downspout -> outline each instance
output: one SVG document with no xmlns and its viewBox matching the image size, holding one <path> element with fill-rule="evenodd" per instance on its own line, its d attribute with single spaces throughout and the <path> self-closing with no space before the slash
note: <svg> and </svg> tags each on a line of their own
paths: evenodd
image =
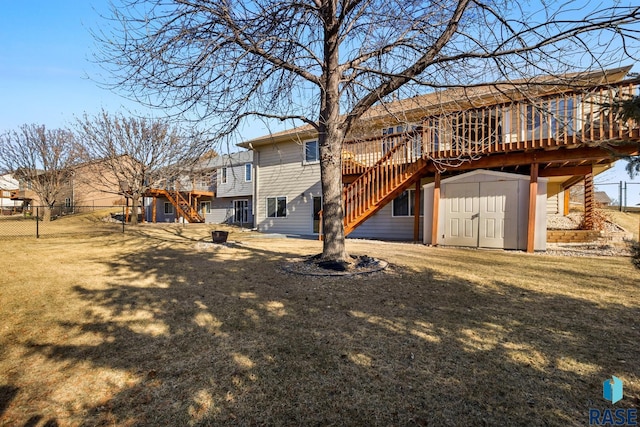
<svg viewBox="0 0 640 427">
<path fill-rule="evenodd" d="M 258 194 L 258 183 L 259 161 L 259 151 L 255 150 L 252 144 L 249 144 L 249 148 L 253 151 L 253 160 L 252 162 L 254 166 L 253 187 L 252 201 L 252 205 L 251 210 L 253 218 L 253 228 L 256 229 L 258 228 L 257 220 L 258 216 L 257 200 Z"/>
</svg>

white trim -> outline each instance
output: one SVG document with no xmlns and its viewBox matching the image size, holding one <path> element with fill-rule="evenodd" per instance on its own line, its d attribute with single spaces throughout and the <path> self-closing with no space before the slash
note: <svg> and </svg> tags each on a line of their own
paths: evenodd
<svg viewBox="0 0 640 427">
<path fill-rule="evenodd" d="M 510 180 L 519 179 L 529 181 L 530 179 L 530 175 L 517 174 L 505 172 L 495 171 L 482 169 L 478 169 L 470 172 L 465 173 L 451 177 L 441 180 L 441 185 L 446 183 L 453 182 L 457 181 L 461 179 L 476 175 L 487 175 L 491 176 L 505 180 Z M 429 188 L 433 187 L 436 183 L 432 182 L 423 185 L 422 188 Z M 542 181 L 547 182 L 550 178 L 542 177 L 538 177 L 538 182 Z"/>
</svg>

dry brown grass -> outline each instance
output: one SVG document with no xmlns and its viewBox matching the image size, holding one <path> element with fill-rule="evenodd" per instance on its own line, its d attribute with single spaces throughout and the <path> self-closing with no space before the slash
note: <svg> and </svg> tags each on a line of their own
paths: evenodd
<svg viewBox="0 0 640 427">
<path fill-rule="evenodd" d="M 229 247 L 209 245 L 211 226 L 144 226 L 134 232 L 87 238 L 80 236 L 0 242 L 4 259 L 0 289 L 0 425 L 121 426 L 154 425 L 585 425 L 589 408 L 611 407 L 602 398 L 602 381 L 614 374 L 624 380 L 625 398 L 616 407 L 637 406 L 640 393 L 638 340 L 640 307 L 639 274 L 627 258 L 566 258 L 508 252 L 434 248 L 409 244 L 349 241 L 349 251 L 383 258 L 393 264 L 388 272 L 341 278 L 296 276 L 282 272 L 281 265 L 291 258 L 320 252 L 320 241 L 268 238 L 232 230 Z"/>
<path fill-rule="evenodd" d="M 636 240 L 640 240 L 639 234 L 640 230 L 640 212 L 620 212 L 613 209 L 609 209 L 608 212 L 612 218 L 614 222 L 622 227 L 627 231 L 633 234 L 633 238 Z"/>
</svg>

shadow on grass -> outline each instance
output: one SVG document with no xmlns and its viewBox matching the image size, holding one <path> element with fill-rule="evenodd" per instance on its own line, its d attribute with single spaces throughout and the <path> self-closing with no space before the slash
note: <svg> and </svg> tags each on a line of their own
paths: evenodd
<svg viewBox="0 0 640 427">
<path fill-rule="evenodd" d="M 18 392 L 19 388 L 14 386 L 6 385 L 2 385 L 0 388 L 0 418 L 7 408 Z"/>
<path fill-rule="evenodd" d="M 637 369 L 638 310 L 617 303 L 604 306 L 583 299 L 527 290 L 496 280 L 489 287 L 429 271 L 411 272 L 399 267 L 392 272 L 352 278 L 315 278 L 289 275 L 280 270 L 281 261 L 292 254 L 224 247 L 198 251 L 162 246 L 142 249 L 110 262 L 111 280 L 108 289 L 76 288 L 76 292 L 94 308 L 81 320 L 63 325 L 71 331 L 91 332 L 104 338 L 99 345 L 65 346 L 31 343 L 30 350 L 54 359 L 124 370 L 135 375 L 137 383 L 121 390 L 100 407 L 89 408 L 85 424 L 191 425 L 582 425 L 587 422 L 589 407 L 607 407 L 601 396 L 601 382 L 613 374 L 626 380 L 626 397 L 618 406 L 631 405 L 640 392 L 633 369 Z"/>
</svg>

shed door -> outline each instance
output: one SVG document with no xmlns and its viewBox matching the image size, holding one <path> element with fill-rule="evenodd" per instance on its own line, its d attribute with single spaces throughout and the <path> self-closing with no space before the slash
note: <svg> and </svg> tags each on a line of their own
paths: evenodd
<svg viewBox="0 0 640 427">
<path fill-rule="evenodd" d="M 451 183 L 446 185 L 445 189 L 446 193 L 445 198 L 445 226 L 443 244 L 448 245 L 468 246 L 475 247 L 478 245 L 478 229 L 479 203 L 479 183 Z"/>
<path fill-rule="evenodd" d="M 500 181 L 498 182 L 481 182 L 479 190 L 479 235 L 478 246 L 488 248 L 517 249 L 518 237 L 518 181 Z"/>
</svg>

